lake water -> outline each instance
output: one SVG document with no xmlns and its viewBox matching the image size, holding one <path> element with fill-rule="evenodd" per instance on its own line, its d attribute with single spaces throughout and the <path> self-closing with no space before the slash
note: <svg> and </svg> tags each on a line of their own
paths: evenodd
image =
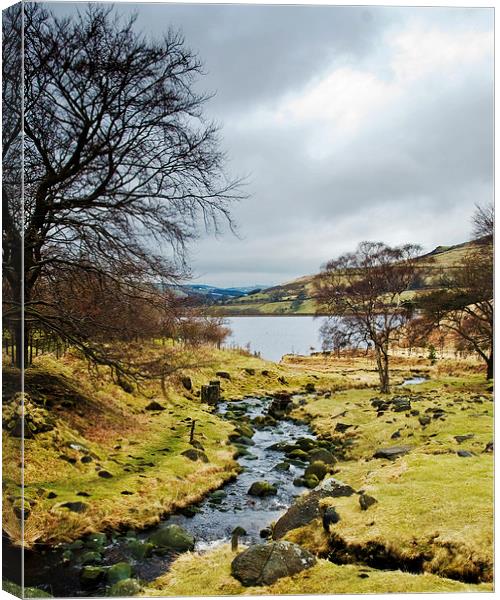
<svg viewBox="0 0 500 600">
<path fill-rule="evenodd" d="M 251 352 L 259 352 L 264 359 L 279 361 L 284 354 L 308 354 L 312 351 L 321 351 L 321 343 L 319 331 L 324 319 L 304 316 L 242 317 L 226 318 L 233 334 L 227 341 L 226 346 L 233 346 L 246 347 L 249 343 Z"/>
</svg>

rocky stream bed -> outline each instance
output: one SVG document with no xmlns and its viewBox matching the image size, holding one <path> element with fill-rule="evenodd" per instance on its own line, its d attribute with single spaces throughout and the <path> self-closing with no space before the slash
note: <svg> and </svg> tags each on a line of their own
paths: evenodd
<svg viewBox="0 0 500 600">
<path fill-rule="evenodd" d="M 318 451 L 318 458 L 328 461 L 332 456 L 328 449 L 328 443 L 316 440 L 307 424 L 284 418 L 290 398 L 250 397 L 240 401 L 221 402 L 218 407 L 218 413 L 237 424 L 236 433 L 231 436 L 231 441 L 238 449 L 238 461 L 242 469 L 237 478 L 206 497 L 200 504 L 183 509 L 182 513 L 168 516 L 156 527 L 141 531 L 98 533 L 57 548 L 42 548 L 24 553 L 25 585 L 43 590 L 55 596 L 70 597 L 81 596 L 128 595 L 137 590 L 135 581 L 149 582 L 165 572 L 179 552 L 192 549 L 203 551 L 230 540 L 234 530 L 239 531 L 239 539 L 246 544 L 261 542 L 272 535 L 271 527 L 305 489 L 315 487 L 326 474 L 322 468 L 316 473 L 307 457 L 313 451 Z M 4 564 L 14 564 L 20 560 L 20 550 L 8 546 L 4 555 Z M 294 403 L 301 403 L 301 396 L 294 396 Z M 7 569 L 3 576 L 9 578 Z"/>
</svg>

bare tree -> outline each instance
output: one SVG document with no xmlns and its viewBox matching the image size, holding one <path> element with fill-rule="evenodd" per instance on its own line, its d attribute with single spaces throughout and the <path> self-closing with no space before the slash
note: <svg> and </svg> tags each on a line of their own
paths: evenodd
<svg viewBox="0 0 500 600">
<path fill-rule="evenodd" d="M 417 263 L 416 258 L 420 249 L 417 245 L 406 245 L 399 247 L 390 247 L 382 243 L 362 242 L 354 253 L 348 253 L 327 263 L 315 280 L 315 295 L 318 302 L 318 314 L 328 314 L 335 318 L 342 318 L 344 332 L 351 332 L 354 339 L 372 342 L 375 354 L 380 382 L 380 388 L 383 393 L 389 392 L 389 348 L 399 332 L 412 316 L 413 303 L 404 300 L 401 294 L 410 289 L 416 276 Z"/>
<path fill-rule="evenodd" d="M 493 339 L 494 314 L 493 299 L 493 245 L 491 241 L 473 246 L 462 260 L 459 267 L 444 274 L 441 281 L 441 288 L 424 296 L 419 302 L 420 307 L 429 329 L 436 328 L 455 334 L 458 344 L 462 350 L 472 351 L 479 355 L 486 365 L 487 380 L 493 378 L 493 352 L 494 348 Z"/>
<path fill-rule="evenodd" d="M 2 293 L 4 314 L 12 310 L 13 305 L 19 307 L 22 302 L 22 291 L 20 282 L 15 285 L 9 285 L 8 279 L 9 271 L 21 273 L 22 257 L 22 232 L 13 224 L 21 222 L 23 209 L 22 200 L 22 80 L 22 4 L 17 4 L 3 11 L 2 18 L 2 159 L 3 242 L 2 246 L 3 262 Z M 20 314 L 16 319 L 4 320 L 3 327 L 8 330 L 11 338 L 21 339 L 22 333 Z"/>
<path fill-rule="evenodd" d="M 71 311 L 63 315 L 53 294 L 41 293 L 57 281 L 73 281 L 90 276 L 102 286 L 151 299 L 155 289 L 186 274 L 185 245 L 196 236 L 200 225 L 217 230 L 221 218 L 230 223 L 229 204 L 239 196 L 239 182 L 226 178 L 216 125 L 206 121 L 201 110 L 208 97 L 194 92 L 194 79 L 201 74 L 201 64 L 178 33 L 169 31 L 161 41 L 151 41 L 136 33 L 133 19 L 124 22 L 108 7 L 91 5 L 73 18 L 57 18 L 39 4 L 24 4 L 25 38 L 24 199 L 14 185 L 9 186 L 4 201 L 3 238 L 3 265 L 11 300 L 4 317 L 8 322 L 19 323 L 21 314 L 21 287 L 24 283 L 25 328 L 38 327 L 66 338 L 95 360 L 105 359 L 100 348 L 93 348 L 87 332 L 77 326 L 82 320 L 71 321 Z M 3 168 L 14 165 L 18 157 L 10 138 L 17 139 L 21 115 L 10 105 L 11 118 L 4 143 Z M 4 87 L 15 89 L 20 74 L 15 63 L 4 55 Z M 17 326 L 16 345 L 21 346 L 21 329 Z M 18 259 L 23 249 L 24 240 L 24 269 Z M 6 28 L 17 26 L 13 18 Z"/>
<path fill-rule="evenodd" d="M 492 243 L 494 232 L 494 207 L 492 202 L 485 205 L 476 204 L 476 209 L 472 217 L 473 231 L 473 239 L 482 239 L 487 243 Z"/>
</svg>

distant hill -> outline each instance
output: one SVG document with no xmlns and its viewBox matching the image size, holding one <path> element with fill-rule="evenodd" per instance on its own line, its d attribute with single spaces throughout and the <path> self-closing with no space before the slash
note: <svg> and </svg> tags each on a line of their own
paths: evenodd
<svg viewBox="0 0 500 600">
<path fill-rule="evenodd" d="M 256 285 L 251 286 L 233 287 L 225 288 L 204 284 L 185 284 L 183 285 L 175 286 L 175 290 L 179 295 L 188 296 L 204 304 L 210 304 L 242 297 L 253 291 L 263 289 Z"/>
<path fill-rule="evenodd" d="M 312 296 L 312 283 L 315 275 L 307 275 L 286 283 L 242 295 L 237 298 L 223 299 L 211 308 L 211 313 L 224 316 L 263 315 L 314 315 L 316 309 L 315 302 Z M 451 268 L 457 268 L 467 252 L 474 246 L 477 242 L 467 242 L 451 246 L 438 246 L 432 251 L 418 258 L 422 272 L 418 288 L 408 292 L 409 296 L 434 289 L 439 285 L 439 279 L 443 269 Z"/>
</svg>

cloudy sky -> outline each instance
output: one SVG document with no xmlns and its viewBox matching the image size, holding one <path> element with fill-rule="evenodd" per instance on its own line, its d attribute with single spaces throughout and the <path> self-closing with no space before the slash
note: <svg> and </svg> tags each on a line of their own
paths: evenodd
<svg viewBox="0 0 500 600">
<path fill-rule="evenodd" d="M 217 95 L 206 105 L 206 115 L 222 123 L 222 141 L 229 158 L 228 171 L 234 175 L 248 175 L 247 198 L 232 210 L 240 231 L 238 237 L 228 232 L 218 237 L 204 236 L 190 249 L 195 281 L 220 285 L 275 284 L 317 271 L 323 262 L 355 247 L 360 240 L 381 240 L 391 244 L 418 242 L 427 250 L 468 240 L 474 204 L 493 200 L 493 9 L 430 8 L 123 4 L 118 6 L 121 13 L 138 12 L 137 27 L 156 37 L 171 27 L 182 30 L 189 46 L 198 52 L 204 63 L 206 74 L 198 86 Z"/>
</svg>

